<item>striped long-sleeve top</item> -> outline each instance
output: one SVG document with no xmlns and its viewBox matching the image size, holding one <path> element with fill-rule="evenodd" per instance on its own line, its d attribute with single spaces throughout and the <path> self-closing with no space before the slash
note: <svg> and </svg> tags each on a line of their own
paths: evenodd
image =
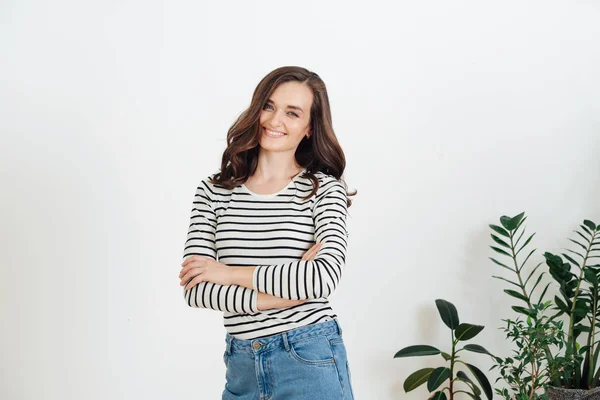
<svg viewBox="0 0 600 400">
<path fill-rule="evenodd" d="M 303 176 L 304 168 L 285 188 L 274 194 L 258 194 L 251 191 L 243 184 L 229 190 L 209 182 L 210 176 L 202 180 L 196 190 L 192 208 L 189 228 L 184 250 L 184 259 L 193 255 L 207 256 L 229 266 L 255 266 L 252 289 L 236 285 L 221 285 L 203 281 L 183 293 L 189 307 L 204 308 L 222 311 L 225 329 L 233 336 L 242 339 L 253 339 L 271 335 L 299 327 L 337 318 L 327 299 L 339 284 L 345 265 L 348 233 L 346 225 L 347 213 L 347 197 L 344 185 L 333 176 L 320 172 L 314 173 L 320 184 L 316 194 L 305 200 L 300 199 L 312 192 L 312 182 Z M 257 310 L 257 297 L 258 291 L 286 299 L 307 299 L 303 304 L 290 307 L 265 310 Z M 321 247 L 313 260 L 301 260 L 302 256 L 315 242 L 322 242 Z"/>
</svg>

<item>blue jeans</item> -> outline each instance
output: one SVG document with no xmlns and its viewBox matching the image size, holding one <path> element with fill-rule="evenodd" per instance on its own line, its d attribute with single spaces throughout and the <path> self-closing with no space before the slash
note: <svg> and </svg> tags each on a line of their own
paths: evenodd
<svg viewBox="0 0 600 400">
<path fill-rule="evenodd" d="M 226 368 L 226 383 L 222 396 L 223 400 L 237 399 L 254 400 L 354 400 L 350 372 L 345 345 L 342 338 L 342 330 L 337 319 L 334 319 L 301 327 L 277 334 L 252 340 L 236 339 L 226 332 L 226 347 L 223 357 Z"/>
</svg>

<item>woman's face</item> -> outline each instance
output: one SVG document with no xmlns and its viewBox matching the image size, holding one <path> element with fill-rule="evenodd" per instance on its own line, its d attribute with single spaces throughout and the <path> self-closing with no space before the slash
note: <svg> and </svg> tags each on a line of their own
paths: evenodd
<svg viewBox="0 0 600 400">
<path fill-rule="evenodd" d="M 313 97 L 312 91 L 307 85 L 296 82 L 287 82 L 278 86 L 264 105 L 260 115 L 261 132 L 259 142 L 262 148 L 269 151 L 294 151 L 305 136 L 310 134 L 310 110 L 312 105 Z"/>
</svg>

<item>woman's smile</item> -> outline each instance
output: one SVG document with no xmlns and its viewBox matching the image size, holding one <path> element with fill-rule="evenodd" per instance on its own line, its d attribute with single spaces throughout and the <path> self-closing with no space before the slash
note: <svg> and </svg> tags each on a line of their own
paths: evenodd
<svg viewBox="0 0 600 400">
<path fill-rule="evenodd" d="M 286 134 L 282 132 L 274 131 L 272 131 L 266 128 L 263 128 L 263 129 L 265 133 L 268 137 L 277 138 L 286 136 Z"/>
</svg>

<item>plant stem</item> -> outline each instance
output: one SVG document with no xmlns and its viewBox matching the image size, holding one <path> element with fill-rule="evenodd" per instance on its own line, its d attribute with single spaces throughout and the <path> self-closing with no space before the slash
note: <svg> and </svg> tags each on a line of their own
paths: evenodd
<svg viewBox="0 0 600 400">
<path fill-rule="evenodd" d="M 454 330 L 451 330 L 452 346 L 451 358 L 450 371 L 450 378 L 449 391 L 450 399 L 448 400 L 453 400 L 454 396 L 453 386 L 454 382 L 453 380 L 454 374 L 453 375 L 456 353 L 456 341 L 454 335 Z"/>
<path fill-rule="evenodd" d="M 593 387 L 593 378 L 596 366 L 592 364 L 592 356 L 594 353 L 594 348 L 592 344 L 595 340 L 595 330 L 597 310 L 598 305 L 598 301 L 597 297 L 598 289 L 597 285 L 594 285 L 593 288 L 594 292 L 593 297 L 592 318 L 590 332 L 588 336 L 588 344 L 589 348 L 586 352 L 587 356 L 587 363 L 589 370 L 586 384 L 587 388 Z M 584 365 L 586 364 L 584 361 Z"/>
<path fill-rule="evenodd" d="M 511 231 L 510 235 L 511 247 L 512 256 L 515 267 L 515 271 L 519 280 L 519 286 L 520 286 L 527 303 L 528 306 L 531 310 L 532 306 L 529 297 L 525 289 L 523 281 L 521 277 L 520 270 L 517 261 L 515 251 L 515 246 L 513 242 L 514 235 Z"/>
<path fill-rule="evenodd" d="M 521 271 L 518 266 L 516 252 L 515 254 L 514 236 L 514 232 L 509 232 L 512 256 L 515 267 L 515 271 L 517 275 L 521 289 L 526 300 L 527 305 L 530 310 L 533 309 L 529 296 L 526 291 L 521 275 Z M 551 363 L 553 359 L 552 354 L 550 351 L 549 346 L 545 345 L 543 349 L 548 363 Z M 558 387 L 560 384 L 559 378 L 555 378 L 554 383 Z M 536 313 L 535 320 L 535 324 L 537 327 L 538 319 Z M 532 368 L 534 362 L 532 359 Z"/>
<path fill-rule="evenodd" d="M 526 298 L 526 302 L 528 306 L 529 310 L 534 309 L 531 303 L 530 298 L 527 293 L 520 273 L 521 272 L 518 266 L 517 260 L 515 252 L 515 246 L 513 242 L 514 235 L 511 231 L 510 236 L 511 245 L 511 249 L 513 256 L 513 261 L 515 265 L 515 271 L 516 271 L 520 286 L 523 292 L 524 297 Z M 533 358 L 531 361 L 532 371 L 532 376 L 533 374 L 535 361 Z M 547 357 L 550 353 L 549 348 L 545 350 Z M 537 322 L 538 318 L 536 313 L 535 320 L 535 324 L 537 327 Z M 533 389 L 533 383 L 532 386 Z"/>
<path fill-rule="evenodd" d="M 574 331 L 574 321 L 575 317 L 574 312 L 576 304 L 576 301 L 580 291 L 581 282 L 584 274 L 584 269 L 586 266 L 587 258 L 588 260 L 590 249 L 591 251 L 592 242 L 590 242 L 584 258 L 582 264 L 573 300 L 570 313 L 569 327 L 568 334 L 568 342 L 572 344 L 573 348 L 573 351 L 575 351 L 575 343 L 573 329 Z"/>
<path fill-rule="evenodd" d="M 593 285 L 593 302 L 591 323 L 590 332 L 588 336 L 588 345 L 590 346 L 586 352 L 588 360 L 587 361 L 589 367 L 588 378 L 586 383 L 588 388 L 593 387 L 594 383 L 594 374 L 596 365 L 592 365 L 592 358 L 595 351 L 594 347 L 595 343 L 596 316 L 598 313 L 598 284 Z M 599 231 L 593 235 L 590 244 L 595 242 L 596 235 L 600 233 Z"/>
<path fill-rule="evenodd" d="M 529 396 L 529 400 L 533 400 L 536 390 L 537 392 L 538 387 L 536 387 L 535 382 L 537 381 L 539 374 L 539 369 L 535 368 L 535 365 L 532 361 L 532 378 L 531 383 L 532 381 L 531 391 Z M 536 354 L 537 350 L 537 349 L 534 345 L 532 354 Z"/>
</svg>

